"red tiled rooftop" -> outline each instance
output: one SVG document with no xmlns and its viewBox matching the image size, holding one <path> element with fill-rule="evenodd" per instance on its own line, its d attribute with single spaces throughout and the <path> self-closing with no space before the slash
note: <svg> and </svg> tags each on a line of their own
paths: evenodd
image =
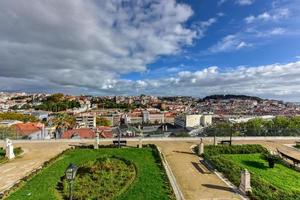
<svg viewBox="0 0 300 200">
<path fill-rule="evenodd" d="M 25 136 L 29 135 L 31 134 L 42 130 L 43 124 L 39 123 L 27 122 L 29 123 L 19 123 L 12 126 L 15 128 L 17 133 L 22 135 Z"/>
<path fill-rule="evenodd" d="M 76 129 L 68 130 L 63 133 L 61 137 L 63 139 L 70 139 L 76 137 L 78 137 L 84 139 L 88 139 L 95 138 L 95 134 L 94 130 L 87 128 L 79 128 L 81 129 Z"/>
</svg>

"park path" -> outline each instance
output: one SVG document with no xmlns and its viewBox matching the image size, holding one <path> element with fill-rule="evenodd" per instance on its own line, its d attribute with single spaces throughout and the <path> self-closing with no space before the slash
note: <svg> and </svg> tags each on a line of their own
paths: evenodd
<svg viewBox="0 0 300 200">
<path fill-rule="evenodd" d="M 197 167 L 200 163 L 199 161 L 199 157 L 192 153 L 190 147 L 196 144 L 195 140 L 194 142 L 185 141 L 181 142 L 175 141 L 170 142 L 152 142 L 159 146 L 165 157 L 171 169 L 182 192 L 185 199 L 188 200 L 234 200 L 241 199 L 239 195 L 237 194 L 219 178 L 213 173 L 208 174 L 201 171 L 202 165 L 201 168 Z"/>
<path fill-rule="evenodd" d="M 66 143 L 19 143 L 15 144 L 14 143 L 14 147 L 20 147 L 24 150 L 24 154 L 6 163 L 0 164 L 0 194 L 11 187 L 21 179 L 30 174 L 34 170 L 38 169 L 44 162 L 54 157 L 61 152 L 69 147 Z M 0 146 L 3 147 L 5 143 L 1 143 Z"/>
<path fill-rule="evenodd" d="M 213 173 L 202 173 L 196 165 L 200 165 L 198 156 L 191 153 L 190 147 L 198 143 L 195 140 L 193 141 L 154 141 L 144 142 L 158 145 L 166 159 L 186 200 L 235 200 L 241 198 L 235 192 Z M 8 189 L 22 178 L 29 174 L 34 170 L 39 168 L 44 162 L 54 157 L 61 152 L 69 147 L 70 142 L 66 141 L 64 142 L 30 142 L 14 143 L 15 147 L 21 146 L 25 151 L 24 155 L 9 162 L 0 165 L 0 194 L 3 191 Z M 251 141 L 236 141 L 235 144 L 261 144 L 266 147 L 273 150 L 277 148 L 294 157 L 300 158 L 300 152 L 284 145 L 293 143 L 293 141 Z M 137 142 L 127 142 L 131 146 L 136 146 Z M 103 142 L 102 144 L 110 144 L 111 142 Z M 3 147 L 4 143 L 0 143 L 0 147 Z"/>
</svg>

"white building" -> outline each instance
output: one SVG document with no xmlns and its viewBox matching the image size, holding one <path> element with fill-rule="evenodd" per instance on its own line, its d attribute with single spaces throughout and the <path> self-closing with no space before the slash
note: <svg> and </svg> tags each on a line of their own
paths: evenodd
<svg viewBox="0 0 300 200">
<path fill-rule="evenodd" d="M 164 123 L 164 114 L 162 113 L 152 113 L 147 110 L 143 110 L 145 111 L 142 111 L 143 117 L 143 122 L 146 123 L 160 123 L 158 124 Z"/>
<path fill-rule="evenodd" d="M 95 128 L 96 126 L 96 115 L 94 114 L 81 114 L 77 116 L 76 117 L 76 124 L 78 128 Z"/>
<path fill-rule="evenodd" d="M 184 115 L 180 115 L 176 117 L 175 118 L 175 125 L 180 126 L 186 128 L 190 128 L 202 126 L 208 126 L 212 124 L 212 115 L 210 114 L 182 114 Z"/>
<path fill-rule="evenodd" d="M 212 114 L 203 114 L 201 117 L 201 125 L 205 127 L 211 125 L 212 123 Z"/>
</svg>

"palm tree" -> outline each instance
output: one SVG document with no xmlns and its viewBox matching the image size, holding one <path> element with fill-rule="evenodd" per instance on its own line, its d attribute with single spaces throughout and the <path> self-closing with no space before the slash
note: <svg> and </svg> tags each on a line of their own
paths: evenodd
<svg viewBox="0 0 300 200">
<path fill-rule="evenodd" d="M 61 135 L 61 134 L 67 130 L 71 129 L 75 127 L 76 123 L 75 117 L 72 116 L 67 114 L 59 114 L 51 120 L 52 124 L 57 127 L 55 132 L 59 134 L 59 138 Z"/>
</svg>

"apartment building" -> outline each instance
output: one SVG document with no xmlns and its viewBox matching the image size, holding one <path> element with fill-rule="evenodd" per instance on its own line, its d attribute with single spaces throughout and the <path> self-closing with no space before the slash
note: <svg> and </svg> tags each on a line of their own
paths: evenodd
<svg viewBox="0 0 300 200">
<path fill-rule="evenodd" d="M 191 128 L 199 126 L 208 126 L 212 124 L 212 115 L 210 114 L 183 114 L 176 117 L 175 118 L 175 125 L 186 128 Z"/>
<path fill-rule="evenodd" d="M 96 126 L 96 116 L 95 114 L 85 113 L 83 114 L 77 115 L 76 118 L 76 124 L 78 128 L 95 128 Z"/>
</svg>

